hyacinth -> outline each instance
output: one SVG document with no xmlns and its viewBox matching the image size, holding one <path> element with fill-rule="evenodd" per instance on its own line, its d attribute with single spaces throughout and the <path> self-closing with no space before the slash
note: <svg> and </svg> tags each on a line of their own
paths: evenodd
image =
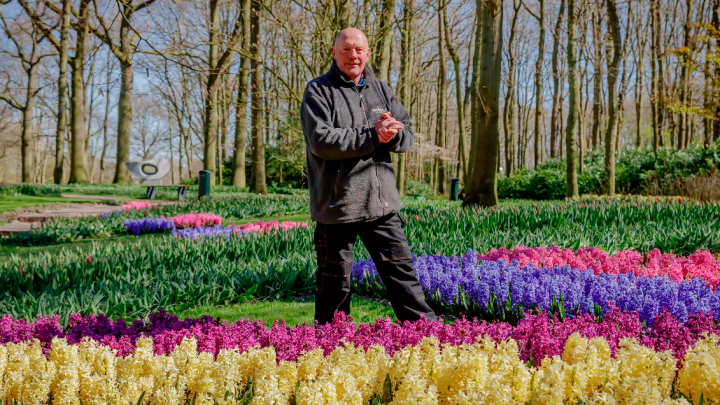
<svg viewBox="0 0 720 405">
<path fill-rule="evenodd" d="M 122 205 L 122 210 L 139 210 L 148 209 L 152 208 L 152 204 L 150 202 L 142 201 L 132 201 L 131 203 L 125 204 Z"/>
<path fill-rule="evenodd" d="M 254 346 L 242 351 L 232 348 L 220 348 L 215 356 L 201 350 L 198 340 L 192 337 L 180 339 L 172 353 L 158 353 L 156 337 L 137 338 L 136 351 L 120 358 L 114 349 L 89 339 L 76 346 L 61 338 L 52 340 L 48 357 L 44 355 L 37 340 L 0 346 L 0 374 L 4 375 L 0 399 L 5 403 L 48 404 L 86 404 L 90 405 L 139 403 L 140 396 L 148 403 L 167 404 L 187 403 L 229 405 L 251 396 L 253 404 L 365 404 L 390 393 L 397 404 L 560 404 L 565 403 L 612 404 L 689 404 L 680 394 L 699 404 L 699 396 L 717 402 L 717 367 L 720 357 L 717 334 L 704 337 L 694 345 L 676 379 L 677 361 L 669 351 L 657 352 L 628 339 L 621 340 L 616 356 L 611 356 L 608 342 L 602 337 L 586 338 L 577 333 L 570 336 L 562 354 L 545 360 L 537 367 L 528 367 L 521 359 L 517 342 L 511 339 L 500 342 L 485 338 L 457 345 L 444 345 L 437 337 L 427 337 L 392 354 L 375 345 L 365 349 L 348 341 L 325 354 L 320 348 L 308 350 L 292 361 L 281 360 L 275 348 Z"/>
<path fill-rule="evenodd" d="M 281 222 L 274 220 L 272 221 L 260 221 L 239 225 L 230 225 L 231 228 L 236 228 L 248 233 L 269 233 L 273 230 L 276 234 L 279 229 L 286 233 L 290 229 L 302 227 L 307 228 L 308 224 L 304 222 L 285 221 Z"/>
<path fill-rule="evenodd" d="M 176 229 L 204 227 L 222 224 L 222 218 L 217 215 L 209 213 L 191 213 L 168 218 L 170 220 L 174 222 Z"/>
<path fill-rule="evenodd" d="M 537 267 L 569 266 L 581 270 L 592 269 L 596 274 L 605 273 L 613 275 L 631 273 L 637 276 L 665 276 L 674 281 L 687 280 L 698 277 L 706 281 L 716 288 L 720 279 L 720 259 L 716 258 L 708 251 L 698 251 L 686 257 L 679 257 L 670 253 L 661 253 L 659 249 L 655 249 L 645 254 L 632 250 L 620 251 L 612 255 L 598 248 L 581 248 L 576 252 L 556 246 L 550 247 L 533 247 L 517 246 L 511 249 L 503 248 L 493 249 L 486 253 L 477 255 L 479 260 L 486 260 L 495 261 L 503 259 L 508 263 L 516 259 L 521 267 L 531 264 Z"/>
<path fill-rule="evenodd" d="M 661 276 L 636 276 L 632 273 L 612 274 L 602 273 L 596 274 L 589 269 L 583 271 L 572 269 L 569 265 L 538 268 L 532 263 L 522 267 L 516 259 L 508 264 L 503 260 L 478 262 L 477 254 L 471 251 L 465 257 L 424 256 L 415 259 L 415 268 L 421 285 L 429 301 L 446 306 L 462 308 L 461 304 L 466 300 L 471 304 L 477 305 L 484 314 L 495 318 L 504 314 L 520 314 L 534 310 L 560 312 L 562 316 L 573 317 L 578 313 L 605 314 L 609 312 L 613 303 L 624 311 L 638 311 L 641 321 L 649 325 L 665 309 L 684 324 L 690 315 L 712 311 L 720 320 L 720 291 L 714 291 L 704 280 L 697 278 L 676 282 Z M 352 280 L 361 290 L 377 293 L 379 285 L 372 280 L 379 280 L 377 270 L 371 258 L 353 263 Z"/>
<path fill-rule="evenodd" d="M 175 225 L 172 220 L 165 219 L 163 216 L 158 218 L 153 218 L 131 219 L 124 221 L 123 224 L 128 232 L 132 232 L 136 235 L 143 233 L 160 233 L 168 231 L 175 231 Z"/>
<path fill-rule="evenodd" d="M 180 239 L 195 240 L 201 240 L 207 237 L 210 238 L 224 237 L 226 240 L 233 236 L 245 236 L 246 232 L 236 228 L 230 227 L 223 227 L 219 225 L 216 225 L 211 227 L 202 227 L 181 229 L 173 231 L 172 235 Z"/>
<path fill-rule="evenodd" d="M 279 360 L 292 361 L 306 352 L 317 349 L 326 355 L 347 342 L 367 349 L 373 346 L 382 347 L 390 356 L 408 346 L 417 345 L 424 337 L 434 337 L 444 344 L 453 345 L 469 344 L 486 337 L 498 342 L 511 338 L 518 343 L 520 360 L 531 360 L 538 364 L 545 358 L 561 355 L 569 337 L 575 333 L 588 338 L 601 337 L 607 341 L 611 355 L 615 357 L 621 340 L 627 338 L 634 339 L 644 346 L 660 351 L 670 350 L 676 358 L 682 359 L 689 348 L 706 333 L 720 334 L 720 328 L 715 325 L 710 314 L 692 315 L 686 325 L 681 324 L 666 311 L 656 318 L 653 327 L 644 329 L 636 313 L 621 312 L 615 308 L 599 322 L 589 314 L 562 321 L 544 314 L 529 315 L 514 326 L 505 322 L 490 323 L 462 318 L 451 324 L 424 320 L 400 323 L 381 318 L 371 323 L 355 324 L 350 317 L 338 312 L 332 323 L 320 326 L 300 325 L 289 327 L 282 321 L 276 322 L 268 328 L 263 322 L 243 319 L 233 323 L 224 323 L 208 316 L 180 321 L 176 316 L 161 312 L 151 314 L 147 323 L 137 319 L 128 325 L 122 319 L 112 320 L 102 315 L 72 315 L 64 328 L 60 325 L 58 317 L 40 317 L 32 323 L 5 315 L 0 320 L 0 344 L 28 342 L 36 338 L 47 353 L 54 338 L 65 338 L 71 344 L 79 344 L 88 338 L 112 349 L 121 357 L 134 353 L 138 338 L 153 337 L 155 354 L 171 353 L 186 338 L 196 339 L 199 351 L 217 356 L 220 349 L 236 349 L 242 353 L 253 347 L 272 347 Z"/>
</svg>

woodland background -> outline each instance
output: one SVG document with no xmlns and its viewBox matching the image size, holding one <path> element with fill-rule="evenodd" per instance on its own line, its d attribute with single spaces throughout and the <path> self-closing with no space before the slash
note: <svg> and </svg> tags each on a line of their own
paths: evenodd
<svg viewBox="0 0 720 405">
<path fill-rule="evenodd" d="M 338 31 L 351 25 L 365 30 L 372 49 L 370 66 L 388 83 L 411 114 L 417 137 L 411 152 L 395 157 L 398 186 L 402 193 L 446 194 L 450 177 L 459 177 L 468 195 L 466 204 L 494 205 L 501 196 L 533 198 L 543 186 L 555 197 L 589 192 L 633 191 L 664 194 L 675 192 L 657 178 L 659 161 L 668 170 L 695 165 L 688 173 L 705 179 L 696 188 L 715 184 L 718 159 L 720 67 L 720 0 L 401 0 L 219 0 L 197 1 L 135 0 L 0 0 L 0 182 L 55 183 L 131 183 L 123 163 L 135 158 L 170 157 L 174 167 L 167 183 L 192 182 L 200 169 L 210 170 L 216 183 L 237 185 L 264 194 L 269 186 L 305 188 L 305 148 L 298 116 L 305 83 L 329 70 L 330 49 Z M 618 180 L 645 163 L 642 191 Z"/>
</svg>

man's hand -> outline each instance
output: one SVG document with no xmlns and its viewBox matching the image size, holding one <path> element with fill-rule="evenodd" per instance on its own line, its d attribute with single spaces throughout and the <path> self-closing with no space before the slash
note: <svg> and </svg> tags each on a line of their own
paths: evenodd
<svg viewBox="0 0 720 405">
<path fill-rule="evenodd" d="M 386 143 L 390 141 L 398 132 L 400 130 L 404 128 L 404 126 L 400 121 L 395 120 L 388 112 L 384 112 L 381 116 L 376 122 L 375 125 L 376 132 L 381 143 Z"/>
</svg>

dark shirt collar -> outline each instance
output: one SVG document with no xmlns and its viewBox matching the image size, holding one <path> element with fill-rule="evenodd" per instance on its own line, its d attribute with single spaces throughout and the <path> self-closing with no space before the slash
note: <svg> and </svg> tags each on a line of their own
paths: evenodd
<svg viewBox="0 0 720 405">
<path fill-rule="evenodd" d="M 374 73 L 370 67 L 366 64 L 363 72 L 363 76 L 358 84 L 356 84 L 346 75 L 342 71 L 341 72 L 336 62 L 333 58 L 331 66 L 330 72 L 343 83 L 347 85 L 357 86 L 360 87 L 365 85 L 369 79 L 374 78 Z"/>
</svg>

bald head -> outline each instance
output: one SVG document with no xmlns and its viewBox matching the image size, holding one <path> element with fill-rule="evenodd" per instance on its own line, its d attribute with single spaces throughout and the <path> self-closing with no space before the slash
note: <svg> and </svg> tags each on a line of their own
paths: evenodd
<svg viewBox="0 0 720 405">
<path fill-rule="evenodd" d="M 335 48 L 340 43 L 349 39 L 364 43 L 365 46 L 368 47 L 368 42 L 367 38 L 363 32 L 359 29 L 350 27 L 352 28 L 347 28 L 341 31 L 338 35 L 335 42 Z"/>
<path fill-rule="evenodd" d="M 370 51 L 367 38 L 363 32 L 356 28 L 347 28 L 340 32 L 336 39 L 335 44 L 332 49 L 332 56 L 341 72 L 357 84 L 362 77 L 365 66 L 369 58 Z"/>
</svg>

